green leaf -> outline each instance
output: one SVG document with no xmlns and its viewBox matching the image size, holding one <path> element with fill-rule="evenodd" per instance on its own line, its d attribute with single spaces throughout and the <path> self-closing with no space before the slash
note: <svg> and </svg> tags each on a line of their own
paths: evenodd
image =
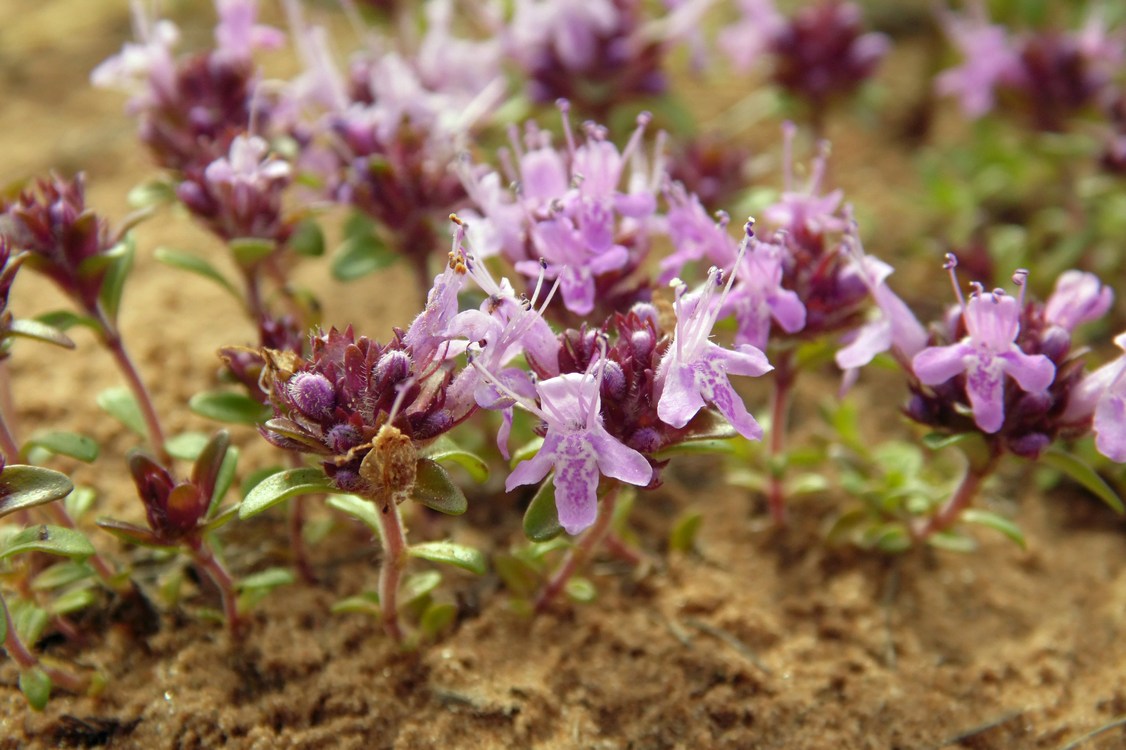
<svg viewBox="0 0 1126 750">
<path fill-rule="evenodd" d="M 96 499 L 96 493 L 93 488 L 86 486 L 78 486 L 64 500 L 68 515 L 73 519 L 77 520 L 81 518 L 89 511 Z"/>
<path fill-rule="evenodd" d="M 1019 527 L 1009 519 L 988 511 L 971 508 L 964 511 L 961 515 L 962 522 L 982 525 L 998 532 L 1017 544 L 1024 550 L 1026 546 L 1026 540 Z"/>
<path fill-rule="evenodd" d="M 932 450 L 938 450 L 959 444 L 977 436 L 978 433 L 968 432 L 949 434 L 937 432 L 932 432 L 922 436 L 922 441 L 925 446 Z"/>
<path fill-rule="evenodd" d="M 98 594 L 92 587 L 72 589 L 52 600 L 47 607 L 48 613 L 53 616 L 64 616 L 84 609 L 94 604 L 98 598 Z"/>
<path fill-rule="evenodd" d="M 489 467 L 486 461 L 476 454 L 461 448 L 451 439 L 447 435 L 442 435 L 425 449 L 421 454 L 426 458 L 441 463 L 453 463 L 459 465 L 468 472 L 473 480 L 478 483 L 484 482 L 488 478 L 489 472 Z"/>
<path fill-rule="evenodd" d="M 104 390 L 97 395 L 96 400 L 98 406 L 134 432 L 142 436 L 147 436 L 146 424 L 139 405 L 130 390 L 122 385 Z"/>
<path fill-rule="evenodd" d="M 46 706 L 50 698 L 52 687 L 51 679 L 41 667 L 34 667 L 21 671 L 19 677 L 19 689 L 25 696 L 30 706 L 37 711 L 42 711 Z"/>
<path fill-rule="evenodd" d="M 973 552 L 977 546 L 974 540 L 967 536 L 948 530 L 930 535 L 926 541 L 928 545 L 940 549 L 952 552 L 963 553 Z"/>
<path fill-rule="evenodd" d="M 34 577 L 31 583 L 32 591 L 47 591 L 84 580 L 90 579 L 93 575 L 93 571 L 85 564 L 75 561 L 65 561 L 50 566 Z"/>
<path fill-rule="evenodd" d="M 724 455 L 735 455 L 737 447 L 737 441 L 732 439 L 702 439 L 700 440 L 691 440 L 678 443 L 665 447 L 653 454 L 653 458 L 657 460 L 664 460 L 679 455 L 719 454 Z"/>
<path fill-rule="evenodd" d="M 548 541 L 561 534 L 563 530 L 559 522 L 555 500 L 554 479 L 553 474 L 547 477 L 540 486 L 530 502 L 523 519 L 523 529 L 526 536 L 531 540 L 537 542 Z"/>
<path fill-rule="evenodd" d="M 17 319 L 10 321 L 5 334 L 12 336 L 36 340 L 69 349 L 75 349 L 75 343 L 62 331 L 57 328 L 39 320 L 31 319 Z"/>
<path fill-rule="evenodd" d="M 129 190 L 127 197 L 127 204 L 134 209 L 153 208 L 172 203 L 177 199 L 175 188 L 167 178 L 156 178 L 139 183 Z"/>
<path fill-rule="evenodd" d="M 400 601 L 405 605 L 412 603 L 428 595 L 435 590 L 442 580 L 442 574 L 435 570 L 427 570 L 411 576 L 404 581 L 400 591 Z"/>
<path fill-rule="evenodd" d="M 343 494 L 329 497 L 326 503 L 331 507 L 352 516 L 365 524 L 376 534 L 382 538 L 382 526 L 378 510 L 373 502 L 355 495 Z"/>
<path fill-rule="evenodd" d="M 324 255 L 325 249 L 325 242 L 324 235 L 318 222 L 308 217 L 297 224 L 288 241 L 288 245 L 297 254 L 306 257 L 320 257 Z"/>
<path fill-rule="evenodd" d="M 165 443 L 165 449 L 174 458 L 193 463 L 211 438 L 205 433 L 192 431 L 178 434 L 167 439 Z"/>
<path fill-rule="evenodd" d="M 168 545 L 160 542 L 151 530 L 132 524 L 110 518 L 100 517 L 94 521 L 98 527 L 128 544 L 156 549 L 171 549 Z"/>
<path fill-rule="evenodd" d="M 1115 511 L 1121 515 L 1124 511 L 1123 503 L 1115 490 L 1089 465 L 1078 457 L 1053 447 L 1039 457 L 1039 461 L 1062 472 L 1098 497 Z"/>
<path fill-rule="evenodd" d="M 229 446 L 221 464 L 215 481 L 214 488 L 207 513 L 209 517 L 218 508 L 234 481 L 240 454 L 237 447 Z"/>
<path fill-rule="evenodd" d="M 0 560 L 29 552 L 41 552 L 71 558 L 85 558 L 94 554 L 95 550 L 85 535 L 79 531 L 56 526 L 39 525 L 24 529 L 10 537 L 0 554 Z"/>
<path fill-rule="evenodd" d="M 273 413 L 271 408 L 255 400 L 246 394 L 233 391 L 222 391 L 216 390 L 197 393 L 189 399 L 189 408 L 196 414 L 221 422 L 254 426 L 266 422 Z"/>
<path fill-rule="evenodd" d="M 702 523 L 703 515 L 697 510 L 688 510 L 681 515 L 674 524 L 669 536 L 669 549 L 676 552 L 687 553 L 692 551 L 695 547 L 699 529 Z"/>
<path fill-rule="evenodd" d="M 258 589 L 271 590 L 280 586 L 293 584 L 296 579 L 294 573 L 288 568 L 273 567 L 247 576 L 237 582 L 236 587 L 239 591 Z"/>
<path fill-rule="evenodd" d="M 126 279 L 132 268 L 135 251 L 135 247 L 132 235 L 130 232 L 117 246 L 109 251 L 107 255 L 116 255 L 104 278 L 99 298 L 109 320 L 116 321 L 118 315 Z"/>
<path fill-rule="evenodd" d="M 242 294 L 234 284 L 207 260 L 194 254 L 168 247 L 160 247 L 153 252 L 156 260 L 166 265 L 188 272 L 215 282 L 242 303 Z"/>
<path fill-rule="evenodd" d="M 37 315 L 34 319 L 57 330 L 65 331 L 76 326 L 84 326 L 96 332 L 101 330 L 100 326 L 96 320 L 88 316 L 84 316 L 69 310 L 58 310 Z"/>
<path fill-rule="evenodd" d="M 461 489 L 455 485 L 443 467 L 430 458 L 420 458 L 417 462 L 416 480 L 413 490 L 413 499 L 423 505 L 439 512 L 449 515 L 460 515 L 466 512 L 468 505 L 467 499 Z"/>
<path fill-rule="evenodd" d="M 362 594 L 345 598 L 334 603 L 330 610 L 332 614 L 357 613 L 377 617 L 381 614 L 378 595 L 374 592 L 366 592 Z"/>
<path fill-rule="evenodd" d="M 244 520 L 260 513 L 289 498 L 300 495 L 337 492 L 336 488 L 319 468 L 300 468 L 282 471 L 267 478 L 254 487 L 239 506 L 239 517 Z"/>
<path fill-rule="evenodd" d="M 20 454 L 26 456 L 31 448 L 35 448 L 57 455 L 64 455 L 86 463 L 95 461 L 99 454 L 99 445 L 95 440 L 87 436 L 69 432 L 43 432 L 34 436 L 24 444 Z"/>
<path fill-rule="evenodd" d="M 419 626 L 423 636 L 429 639 L 434 639 L 453 623 L 457 614 L 457 606 L 452 603 L 432 603 L 425 611 L 420 620 Z"/>
<path fill-rule="evenodd" d="M 408 555 L 415 557 L 458 567 L 482 576 L 487 570 L 487 562 L 483 553 L 474 548 L 450 542 L 423 542 L 408 547 Z"/>
<path fill-rule="evenodd" d="M 565 585 L 564 590 L 567 597 L 573 601 L 580 603 L 589 603 L 595 600 L 597 592 L 592 582 L 585 578 L 575 576 L 569 579 Z"/>
<path fill-rule="evenodd" d="M 277 246 L 273 241 L 259 238 L 237 238 L 230 241 L 228 246 L 236 262 L 241 268 L 250 269 L 274 252 Z"/>
<path fill-rule="evenodd" d="M 543 444 L 544 439 L 538 436 L 533 438 L 527 443 L 518 448 L 512 452 L 510 462 L 510 467 L 514 467 L 523 461 L 531 458 L 539 451 Z"/>
<path fill-rule="evenodd" d="M 366 234 L 360 233 L 350 235 L 335 251 L 331 259 L 331 271 L 334 278 L 339 281 L 353 281 L 375 271 L 385 268 L 393 264 L 399 257 L 373 229 Z"/>
<path fill-rule="evenodd" d="M 244 500 L 249 493 L 260 483 L 268 477 L 285 470 L 285 468 L 280 466 L 269 466 L 254 471 L 244 478 L 240 486 L 240 498 Z"/>
<path fill-rule="evenodd" d="M 16 632 L 22 642 L 29 644 L 38 642 L 42 637 L 50 620 L 50 616 L 44 609 L 30 602 L 9 603 Z"/>
<path fill-rule="evenodd" d="M 21 510 L 61 499 L 72 491 L 73 485 L 70 479 L 62 473 L 41 467 L 18 465 L 10 465 L 0 471 L 0 517 Z"/>
</svg>

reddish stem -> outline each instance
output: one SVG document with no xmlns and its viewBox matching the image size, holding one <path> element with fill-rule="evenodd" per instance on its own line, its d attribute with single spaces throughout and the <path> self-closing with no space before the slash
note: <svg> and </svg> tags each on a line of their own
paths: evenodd
<svg viewBox="0 0 1126 750">
<path fill-rule="evenodd" d="M 578 569 L 585 564 L 599 544 L 608 534 L 618 497 L 619 485 L 614 483 L 602 499 L 597 517 L 594 523 L 568 552 L 563 562 L 540 592 L 535 603 L 535 611 L 539 613 L 545 611 L 562 591 Z"/>
<path fill-rule="evenodd" d="M 398 506 L 393 500 L 384 500 L 381 511 L 378 515 L 380 522 L 380 533 L 384 551 L 384 556 L 381 562 L 378 587 L 382 623 L 385 631 L 396 643 L 403 643 L 404 633 L 398 615 L 397 593 L 407 557 L 407 542 L 404 528 Z"/>
<path fill-rule="evenodd" d="M 0 608 L 3 612 L 6 629 L 4 648 L 22 671 L 38 668 L 45 672 L 51 680 L 52 684 L 74 693 L 79 694 L 83 693 L 89 685 L 89 680 L 80 676 L 52 666 L 44 665 L 26 646 L 20 639 L 5 600 L 0 595 Z"/>
<path fill-rule="evenodd" d="M 189 542 L 189 546 L 193 559 L 197 566 L 205 572 L 219 590 L 225 619 L 231 636 L 236 639 L 240 637 L 242 622 L 238 611 L 237 598 L 234 581 L 230 574 L 202 539 L 198 538 Z"/>
<path fill-rule="evenodd" d="M 936 514 L 912 528 L 912 534 L 916 542 L 922 542 L 934 534 L 945 530 L 954 524 L 972 503 L 984 482 L 992 471 L 994 461 L 976 469 L 972 466 L 968 466 L 962 480 L 954 494 Z"/>
<path fill-rule="evenodd" d="M 172 459 L 165 449 L 165 436 L 152 397 L 126 349 L 120 333 L 99 305 L 95 311 L 105 346 L 109 350 L 141 410 L 152 449 L 156 452 L 159 462 L 167 466 L 172 465 Z"/>
</svg>

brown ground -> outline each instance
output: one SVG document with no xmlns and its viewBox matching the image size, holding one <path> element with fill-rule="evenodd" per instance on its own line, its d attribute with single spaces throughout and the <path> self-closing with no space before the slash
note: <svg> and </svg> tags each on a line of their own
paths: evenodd
<svg viewBox="0 0 1126 750">
<path fill-rule="evenodd" d="M 773 531 L 752 514 L 753 497 L 710 483 L 714 464 L 688 461 L 635 512 L 642 543 L 657 561 L 644 575 L 612 562 L 598 562 L 591 573 L 600 595 L 594 605 L 563 605 L 533 621 L 514 611 L 494 578 L 450 577 L 448 588 L 460 596 L 462 619 L 442 641 L 413 653 L 398 653 L 369 617 L 328 613 L 334 600 L 372 586 L 371 558 L 361 537 L 342 530 L 312 553 L 324 585 L 282 588 L 255 610 L 245 642 L 233 646 L 222 629 L 186 614 L 207 596 L 186 589 L 186 610 L 167 613 L 157 634 L 133 638 L 122 628 L 91 621 L 89 643 L 49 645 L 50 656 L 105 671 L 111 681 L 100 699 L 57 695 L 43 714 L 31 713 L 15 687 L 16 671 L 9 659 L 0 663 L 0 748 L 112 746 L 118 748 L 839 748 L 1059 748 L 1126 714 L 1126 561 L 1121 522 L 1088 498 L 1067 492 L 1044 498 L 1012 480 L 996 489 L 1028 535 L 1028 552 L 987 534 L 974 555 L 922 552 L 894 559 L 848 550 L 828 550 L 819 535 L 842 498 L 833 493 L 794 504 L 790 529 Z M 84 78 L 93 64 L 117 49 L 129 29 L 123 3 L 53 2 L 0 6 L 0 127 L 5 183 L 51 168 L 89 172 L 91 204 L 113 217 L 123 216 L 125 191 L 150 171 L 116 96 L 91 91 Z M 174 430 L 209 427 L 182 408 L 190 393 L 213 384 L 217 345 L 248 340 L 251 332 L 228 297 L 151 262 L 151 249 L 165 242 L 202 251 L 218 248 L 180 216 L 147 225 L 139 232 L 140 260 L 125 302 L 125 332 Z M 140 518 L 120 457 L 134 443 L 94 408 L 91 395 L 117 379 L 93 340 L 78 333 L 78 354 L 20 344 L 12 361 L 16 409 L 24 434 L 40 426 L 85 431 L 104 441 L 105 453 L 93 469 L 77 468 L 75 477 L 100 491 L 98 512 Z M 912 197 L 889 186 L 907 181 L 905 159 L 874 138 L 837 132 L 834 174 L 896 242 L 909 232 L 895 219 Z M 329 301 L 326 322 L 350 321 L 375 338 L 410 312 L 393 290 L 412 287 L 396 270 L 339 290 L 316 263 L 301 278 Z M 466 518 L 430 530 L 498 550 L 519 539 L 519 509 L 500 495 L 476 503 Z M 236 570 L 280 561 L 284 531 L 280 515 L 227 529 L 228 553 Z M 706 514 L 697 555 L 667 554 L 662 547 L 673 517 L 691 504 Z M 11 306 L 23 316 L 61 305 L 50 289 L 23 273 Z M 246 467 L 268 460 L 260 440 L 246 430 L 236 438 L 247 450 Z M 1083 748 L 1126 747 L 1121 726 L 1082 743 Z M 97 543 L 118 561 L 127 556 L 113 541 L 97 535 Z"/>
</svg>

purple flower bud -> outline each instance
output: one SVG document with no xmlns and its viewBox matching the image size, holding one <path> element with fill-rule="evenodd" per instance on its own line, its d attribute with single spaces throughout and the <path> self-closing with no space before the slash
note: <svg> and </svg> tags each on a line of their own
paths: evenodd
<svg viewBox="0 0 1126 750">
<path fill-rule="evenodd" d="M 632 356 L 640 362 L 644 363 L 649 361 L 653 353 L 655 342 L 654 337 L 649 330 L 643 329 L 633 332 L 630 339 L 630 347 Z"/>
<path fill-rule="evenodd" d="M 1068 330 L 1058 325 L 1052 325 L 1041 335 L 1040 348 L 1041 352 L 1058 365 L 1069 355 L 1071 346 L 1071 336 Z"/>
<path fill-rule="evenodd" d="M 627 444 L 630 447 L 644 454 L 652 453 L 659 449 L 663 443 L 662 435 L 657 429 L 650 427 L 643 427 L 634 432 L 628 439 Z"/>
<path fill-rule="evenodd" d="M 615 401 L 619 401 L 626 396 L 627 388 L 625 374 L 620 364 L 612 360 L 608 360 L 605 365 L 601 390 L 601 394 L 604 399 Z"/>
<path fill-rule="evenodd" d="M 1011 452 L 1017 455 L 1025 458 L 1036 459 L 1049 447 L 1052 441 L 1050 437 L 1043 433 L 1035 432 L 1037 433 L 1030 433 L 1009 441 L 1008 447 Z"/>
<path fill-rule="evenodd" d="M 373 371 L 373 377 L 378 386 L 382 390 L 401 382 L 409 376 L 411 367 L 411 358 L 407 353 L 401 350 L 392 350 L 384 353 L 377 362 Z"/>
<path fill-rule="evenodd" d="M 326 463 L 324 466 L 326 474 L 337 487 L 346 492 L 363 492 L 366 484 L 357 471 L 347 468 L 342 468 L 336 467 L 330 463 Z"/>
<path fill-rule="evenodd" d="M 336 400 L 334 386 L 324 375 L 314 372 L 301 372 L 293 376 L 287 383 L 287 389 L 289 397 L 295 407 L 305 416 L 315 419 L 320 419 L 328 416 L 335 405 Z"/>
<path fill-rule="evenodd" d="M 929 424 L 935 419 L 935 413 L 930 401 L 926 398 L 917 394 L 912 396 L 908 403 L 904 408 L 904 412 L 909 419 L 921 424 Z"/>
<path fill-rule="evenodd" d="M 659 314 L 656 307 L 650 303 L 640 302 L 633 305 L 630 309 L 630 313 L 635 314 L 640 320 L 649 322 L 655 329 L 659 329 Z"/>
<path fill-rule="evenodd" d="M 350 424 L 345 423 L 336 425 L 329 430 L 325 438 L 325 443 L 334 453 L 339 454 L 347 453 L 347 451 L 363 442 L 363 435 L 356 427 Z"/>
<path fill-rule="evenodd" d="M 1051 408 L 1054 400 L 1048 391 L 1044 391 L 1035 392 L 1022 394 L 1013 408 L 1012 415 L 1019 420 L 1042 418 Z"/>
</svg>

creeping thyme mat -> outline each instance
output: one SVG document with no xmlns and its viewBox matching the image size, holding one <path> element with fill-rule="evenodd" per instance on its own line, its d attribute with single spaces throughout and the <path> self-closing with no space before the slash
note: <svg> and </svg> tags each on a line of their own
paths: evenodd
<svg viewBox="0 0 1126 750">
<path fill-rule="evenodd" d="M 94 405 L 95 395 L 124 382 L 91 330 L 74 327 L 75 353 L 21 340 L 12 348 L 13 430 L 26 437 L 48 428 L 90 435 L 102 448 L 91 466 L 60 456 L 45 461 L 98 494 L 80 524 L 103 557 L 145 588 L 149 605 L 95 586 L 92 603 L 67 615 L 71 636 L 51 625 L 33 649 L 47 663 L 99 681 L 98 696 L 83 697 L 58 684 L 42 713 L 29 710 L 12 659 L 2 662 L 2 743 L 23 746 L 250 747 L 1062 747 L 1126 714 L 1116 633 L 1122 615 L 1121 522 L 1077 482 L 1034 483 L 1020 460 L 999 460 L 973 505 L 989 523 L 950 537 L 908 515 L 876 520 L 906 523 L 875 534 L 865 497 L 887 497 L 914 452 L 895 442 L 918 440 L 898 409 L 909 397 L 895 370 L 865 370 L 839 410 L 831 405 L 841 380 L 831 361 L 837 342 L 793 382 L 787 395 L 790 431 L 776 455 L 792 456 L 783 472 L 769 473 L 771 374 L 733 386 L 765 430 L 765 444 L 733 442 L 720 417 L 697 426 L 711 455 L 660 455 L 662 486 L 630 496 L 642 469 L 622 470 L 618 518 L 549 602 L 540 601 L 567 552 L 549 540 L 530 559 L 526 532 L 548 534 L 524 515 L 537 490 L 502 492 L 511 465 L 493 458 L 502 413 L 452 437 L 491 462 L 491 476 L 478 483 L 473 459 L 435 460 L 465 494 L 466 513 L 454 519 L 408 502 L 402 506 L 410 543 L 436 545 L 406 565 L 399 629 L 408 648 L 396 647 L 374 594 L 386 556 L 354 500 L 329 510 L 317 480 L 304 507 L 305 571 L 296 566 L 291 517 L 281 505 L 222 526 L 214 541 L 234 579 L 258 582 L 238 603 L 237 627 L 223 628 L 223 597 L 203 558 L 155 552 L 116 542 L 91 523 L 100 516 L 150 529 L 131 472 L 159 476 L 157 452 Z M 135 264 L 120 305 L 120 329 L 171 436 L 196 433 L 195 452 L 219 426 L 185 407 L 200 391 L 236 390 L 217 379 L 219 347 L 252 345 L 259 333 L 238 303 L 217 285 L 153 262 L 156 247 L 205 255 L 235 283 L 253 245 L 234 256 L 184 216 L 167 210 L 134 230 Z M 123 195 L 154 171 L 111 96 L 83 94 L 86 72 L 118 45 L 107 40 L 102 48 L 55 53 L 69 65 L 28 62 L 28 73 L 74 94 L 45 103 L 39 85 L 13 83 L 14 98 L 76 123 L 51 145 L 32 140 L 42 160 L 14 162 L 22 176 L 74 161 L 87 170 L 87 203 L 115 225 L 129 212 Z M 901 256 L 879 236 L 910 236 L 903 219 L 867 217 L 865 205 L 887 205 L 883 185 L 856 177 L 881 165 L 894 173 L 904 157 L 834 110 L 823 125 L 834 144 L 826 188 L 842 187 L 859 214 L 866 251 L 898 260 L 890 283 L 929 323 L 951 298 L 940 251 Z M 420 306 L 416 271 L 403 262 L 347 284 L 329 278 L 326 259 L 301 262 L 295 275 L 323 304 L 322 322 L 389 345 L 394 325 L 407 331 Z M 683 362 L 705 342 L 733 350 L 736 327 L 690 336 L 708 307 L 691 296 L 707 276 L 706 261 L 663 297 L 665 330 L 684 334 Z M 251 473 L 290 461 L 246 427 L 230 425 L 240 464 L 225 510 L 250 491 Z M 919 449 L 935 473 L 910 476 L 935 492 L 919 517 L 938 518 L 962 470 L 955 447 Z M 7 308 L 21 319 L 68 305 L 53 289 L 23 267 Z M 849 445 L 851 419 L 860 422 L 862 440 L 888 446 L 866 465 L 836 452 L 825 470 L 811 470 L 801 446 Z M 572 371 L 606 387 L 610 361 L 622 365 L 620 331 L 580 348 Z M 1050 298 L 1056 276 L 1023 259 L 996 270 L 1002 307 L 1021 293 L 1007 277 L 1020 264 L 1031 269 L 1033 300 Z M 516 413 L 511 449 L 517 452 L 539 420 L 552 430 L 549 373 L 529 396 L 546 418 Z M 592 412 L 617 421 L 623 398 L 592 403 L 575 376 L 584 429 L 593 429 Z M 322 403 L 287 385 L 281 418 L 321 416 Z M 755 149 L 779 156 L 784 138 L 779 118 L 752 130 Z M 815 155 L 799 126 L 794 158 L 802 188 Z M 704 293 L 731 299 L 741 282 L 720 269 Z M 989 434 L 986 411 L 966 409 L 951 418 Z M 209 16 L 182 20 L 193 44 L 205 38 Z M 785 526 L 770 520 L 777 479 L 783 485 Z M 1113 747 L 1122 734 L 1111 727 L 1082 746 Z M 579 283 L 565 297 L 562 281 L 552 305 L 582 305 Z M 535 120 L 558 133 L 560 113 L 548 105 Z M 912 38 L 897 40 L 892 59 L 913 60 Z M 294 361 L 277 359 L 275 382 L 290 383 Z M 174 482 L 192 479 L 192 463 L 177 455 Z M 1105 336 L 1088 369 L 1114 359 Z M 963 284 L 983 274 L 960 252 Z M 340 216 L 318 215 L 334 246 Z M 447 238 L 429 252 L 444 260 L 457 225 L 448 224 Z M 621 149 L 634 123 L 628 119 L 610 138 Z M 559 509 L 560 524 L 599 527 Z M 590 137 L 571 104 L 576 143 Z M 736 213 L 729 234 L 732 263 L 739 251 Z M 385 404 L 410 415 L 411 393 Z M 777 189 L 784 179 L 778 169 L 756 179 Z M 450 493 L 433 492 L 430 504 L 449 511 Z M 267 303 L 298 309 L 275 290 Z M 548 272 L 537 297 L 541 306 L 553 283 Z M 140 447 L 155 464 L 126 459 Z M 541 265 L 526 273 L 531 298 Z M 87 129 L 115 133 L 91 144 Z M 476 365 L 494 371 L 483 346 Z M 492 269 L 520 285 L 526 276 Z M 477 309 L 472 291 L 460 310 Z M 474 154 L 491 162 L 495 147 Z M 906 539 L 917 548 L 895 555 Z"/>
</svg>

